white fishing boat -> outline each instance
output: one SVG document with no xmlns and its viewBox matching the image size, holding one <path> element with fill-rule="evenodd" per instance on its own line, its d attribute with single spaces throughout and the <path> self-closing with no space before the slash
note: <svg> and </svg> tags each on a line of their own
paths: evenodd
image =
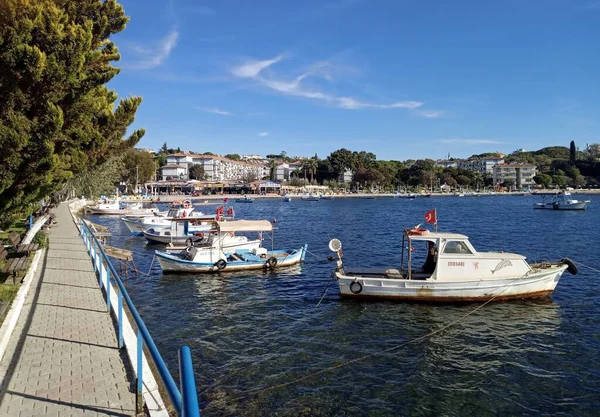
<svg viewBox="0 0 600 417">
<path fill-rule="evenodd" d="M 553 262 L 527 263 L 525 256 L 504 252 L 478 252 L 470 243 L 468 237 L 462 234 L 430 231 L 419 227 L 404 230 L 401 245 L 407 251 L 402 250 L 400 265 L 376 269 L 351 269 L 344 266 L 340 240 L 332 239 L 329 245 L 330 249 L 338 254 L 337 267 L 334 271 L 342 296 L 436 302 L 452 302 L 498 300 L 548 296 L 553 292 L 563 272 L 567 269 L 572 275 L 577 273 L 577 267 L 568 259 Z M 427 245 L 427 253 L 421 266 L 416 268 L 417 259 L 416 246 L 420 243 Z M 404 269 L 405 258 L 408 265 Z"/>
<path fill-rule="evenodd" d="M 210 231 L 216 216 L 212 215 L 207 216 L 187 219 L 188 218 L 171 218 L 169 227 L 165 227 L 159 226 L 157 229 L 152 227 L 141 232 L 149 243 L 170 244 L 185 244 L 188 239 L 197 236 L 201 236 Z"/>
<path fill-rule="evenodd" d="M 143 231 L 153 228 L 155 230 L 170 228 L 173 219 L 181 218 L 200 219 L 204 218 L 213 219 L 217 216 L 208 216 L 201 212 L 193 212 L 194 207 L 187 208 L 171 209 L 165 213 L 156 213 L 152 215 L 138 216 L 126 216 L 121 218 L 132 234 L 141 236 Z"/>
<path fill-rule="evenodd" d="M 305 201 L 310 201 L 315 202 L 320 200 L 320 196 L 311 194 L 310 195 L 302 197 L 302 200 Z"/>
<path fill-rule="evenodd" d="M 89 206 L 84 209 L 91 214 L 100 215 L 119 215 L 123 216 L 134 215 L 149 215 L 159 211 L 159 210 L 156 206 L 150 207 L 143 207 L 143 203 L 139 203 L 124 204 L 120 203 L 118 199 L 112 200 L 107 199 L 93 206 Z"/>
<path fill-rule="evenodd" d="M 534 208 L 537 209 L 560 210 L 585 210 L 587 206 L 591 203 L 591 200 L 578 200 L 573 198 L 570 192 L 566 191 L 554 195 L 549 199 L 545 199 L 541 202 L 535 203 Z"/>
<path fill-rule="evenodd" d="M 263 269 L 272 270 L 297 264 L 304 260 L 306 254 L 307 244 L 298 249 L 270 250 L 263 247 L 241 247 L 237 249 L 230 247 L 224 247 L 221 238 L 215 239 L 215 237 L 210 245 L 197 247 L 190 244 L 185 250 L 178 253 L 163 251 L 155 251 L 156 256 L 163 271 L 168 272 L 192 272 L 196 273 L 209 272 L 224 272 Z M 262 234 L 272 232 L 273 228 L 272 224 L 264 220 L 256 221 L 240 220 L 242 221 L 215 222 L 211 231 L 219 236 L 247 232 L 259 232 L 259 240 L 262 240 Z"/>
</svg>

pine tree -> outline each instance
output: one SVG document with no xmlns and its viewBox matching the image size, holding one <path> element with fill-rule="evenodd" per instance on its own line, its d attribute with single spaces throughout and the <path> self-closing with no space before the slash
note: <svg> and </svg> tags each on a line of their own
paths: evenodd
<svg viewBox="0 0 600 417">
<path fill-rule="evenodd" d="M 144 130 L 136 130 L 127 139 L 123 139 L 141 101 L 141 97 L 130 97 L 121 101 L 115 108 L 116 94 L 104 85 L 120 72 L 110 62 L 120 60 L 117 48 L 108 37 L 123 30 L 128 20 L 121 6 L 114 0 L 49 0 L 43 1 L 1 0 L 0 5 L 0 153 L 2 160 L 0 167 L 0 225 L 30 212 L 31 206 L 60 188 L 68 179 L 105 162 L 112 156 L 134 146 L 144 134 Z"/>
<path fill-rule="evenodd" d="M 571 165 L 572 164 L 574 164 L 576 159 L 576 148 L 575 143 L 576 142 L 572 141 L 570 143 L 570 151 L 569 156 Z"/>
</svg>

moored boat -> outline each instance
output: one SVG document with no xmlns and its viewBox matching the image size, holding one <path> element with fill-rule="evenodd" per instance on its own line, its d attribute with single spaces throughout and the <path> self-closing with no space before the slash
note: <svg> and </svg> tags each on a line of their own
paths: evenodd
<svg viewBox="0 0 600 417">
<path fill-rule="evenodd" d="M 235 202 L 242 203 L 251 203 L 255 200 L 253 198 L 246 196 L 242 197 L 244 198 L 239 198 L 235 200 Z"/>
<path fill-rule="evenodd" d="M 122 217 L 121 219 L 133 235 L 142 235 L 144 231 L 152 228 L 156 231 L 161 229 L 170 228 L 173 219 L 181 218 L 198 219 L 213 219 L 217 216 L 208 216 L 200 212 L 193 213 L 194 207 L 188 208 L 170 209 L 166 214 L 162 215 L 155 213 L 154 215 L 136 216 L 137 217 L 131 216 Z"/>
<path fill-rule="evenodd" d="M 573 274 L 577 274 L 577 269 L 573 262 L 567 259 L 551 262 L 544 262 L 529 264 L 523 255 L 504 252 L 478 252 L 471 244 L 468 237 L 463 234 L 432 231 L 418 227 L 404 230 L 401 246 L 406 249 L 406 257 L 403 250 L 399 269 L 395 266 L 377 269 L 353 269 L 344 267 L 340 241 L 334 238 L 330 243 L 330 249 L 338 254 L 338 262 L 334 274 L 339 286 L 342 296 L 436 302 L 453 302 L 497 300 L 516 298 L 529 298 L 547 296 L 552 293 L 565 270 Z M 427 253 L 421 267 L 415 267 L 418 256 L 414 251 L 418 243 L 427 244 Z M 404 265 L 405 258 L 407 262 L 406 269 Z"/>
<path fill-rule="evenodd" d="M 534 208 L 537 209 L 560 210 L 585 210 L 587 206 L 591 203 L 591 200 L 578 200 L 573 198 L 570 192 L 566 191 L 561 193 L 553 195 L 551 199 L 547 199 L 541 202 L 535 203 Z"/>
<path fill-rule="evenodd" d="M 268 270 L 274 270 L 279 268 L 297 264 L 304 260 L 306 254 L 307 244 L 298 249 L 269 250 L 263 247 L 241 248 L 234 249 L 225 247 L 220 239 L 215 239 L 210 245 L 197 247 L 190 244 L 185 250 L 178 253 L 162 251 L 155 251 L 156 256 L 163 271 L 168 272 L 222 272 L 263 269 Z M 271 223 L 265 220 L 255 221 L 240 220 L 242 221 L 215 222 L 211 231 L 220 235 L 227 235 L 239 232 L 258 232 L 262 241 L 262 232 L 272 232 L 273 228 Z"/>
</svg>

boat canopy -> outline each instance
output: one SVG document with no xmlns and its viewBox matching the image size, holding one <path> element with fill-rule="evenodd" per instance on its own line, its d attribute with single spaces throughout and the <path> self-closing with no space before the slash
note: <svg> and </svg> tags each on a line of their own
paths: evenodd
<svg viewBox="0 0 600 417">
<path fill-rule="evenodd" d="M 217 222 L 218 229 L 223 232 L 243 232 L 266 231 L 273 231 L 273 226 L 269 221 L 265 220 L 237 220 L 233 221 Z"/>
</svg>

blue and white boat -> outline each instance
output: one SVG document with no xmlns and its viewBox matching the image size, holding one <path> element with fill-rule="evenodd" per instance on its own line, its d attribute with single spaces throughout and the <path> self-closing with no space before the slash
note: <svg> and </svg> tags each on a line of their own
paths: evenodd
<svg viewBox="0 0 600 417">
<path fill-rule="evenodd" d="M 292 201 L 292 197 L 287 195 L 285 197 L 284 195 L 283 201 L 286 202 L 290 202 Z"/>
<path fill-rule="evenodd" d="M 222 241 L 218 239 L 209 246 L 198 247 L 190 245 L 183 251 L 176 253 L 161 251 L 154 251 L 163 272 L 187 272 L 191 273 L 239 271 L 250 270 L 273 270 L 297 264 L 304 261 L 307 249 L 307 245 L 297 249 L 282 249 L 278 250 L 261 247 L 243 248 L 230 248 L 224 247 Z M 221 234 L 232 234 L 246 232 L 258 232 L 261 240 L 263 233 L 273 232 L 273 225 L 265 220 L 256 221 L 240 220 L 241 221 L 215 222 L 212 231 Z"/>
<path fill-rule="evenodd" d="M 243 197 L 245 198 L 239 198 L 235 200 L 238 203 L 251 203 L 255 200 L 253 198 L 246 196 Z"/>
</svg>

